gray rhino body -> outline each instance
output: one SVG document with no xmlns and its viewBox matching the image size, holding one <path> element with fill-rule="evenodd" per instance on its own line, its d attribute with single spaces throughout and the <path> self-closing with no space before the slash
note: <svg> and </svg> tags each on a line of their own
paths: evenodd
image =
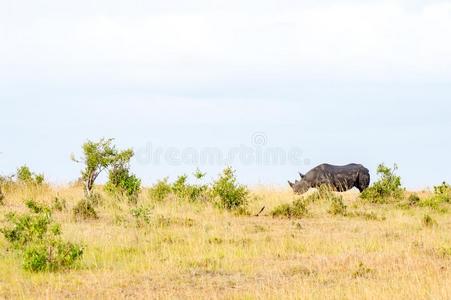
<svg viewBox="0 0 451 300">
<path fill-rule="evenodd" d="M 295 193 L 300 194 L 307 192 L 309 188 L 316 188 L 322 185 L 326 185 L 337 191 L 342 192 L 349 190 L 355 187 L 361 192 L 370 186 L 370 177 L 369 170 L 362 165 L 358 164 L 350 164 L 343 166 L 338 166 L 327 164 L 322 164 L 314 168 L 304 175 L 300 173 L 301 180 L 294 183 L 289 181 L 289 183 Z"/>
</svg>

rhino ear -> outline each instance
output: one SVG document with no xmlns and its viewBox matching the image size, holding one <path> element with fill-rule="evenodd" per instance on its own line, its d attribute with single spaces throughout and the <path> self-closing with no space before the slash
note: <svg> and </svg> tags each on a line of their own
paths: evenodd
<svg viewBox="0 0 451 300">
<path fill-rule="evenodd" d="M 294 185 L 295 184 L 289 181 L 288 182 L 291 188 L 293 188 Z"/>
<path fill-rule="evenodd" d="M 305 178 L 305 175 L 301 173 L 299 173 L 299 174 L 302 180 L 303 179 Z"/>
</svg>

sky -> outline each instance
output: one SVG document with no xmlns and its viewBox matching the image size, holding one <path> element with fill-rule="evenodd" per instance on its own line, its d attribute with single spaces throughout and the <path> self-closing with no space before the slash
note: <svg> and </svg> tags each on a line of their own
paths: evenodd
<svg viewBox="0 0 451 300">
<path fill-rule="evenodd" d="M 70 161 L 70 154 L 81 155 L 81 145 L 88 139 L 113 138 L 120 149 L 132 147 L 136 154 L 131 168 L 147 185 L 167 176 L 172 179 L 181 174 L 192 174 L 198 167 L 212 179 L 227 165 L 234 167 L 241 182 L 248 184 L 286 185 L 287 179 L 294 180 L 298 171 L 305 172 L 321 163 L 344 164 L 361 163 L 370 169 L 373 180 L 378 163 L 397 164 L 405 186 L 412 189 L 426 188 L 451 179 L 451 1 L 392 0 L 388 1 L 196 0 L 149 1 L 85 0 L 73 1 L 43 0 L 0 0 L 0 125 L 2 132 L 0 143 L 0 175 L 13 174 L 18 166 L 26 164 L 34 171 L 45 174 L 51 183 L 63 184 L 76 179 L 82 166 Z"/>
</svg>

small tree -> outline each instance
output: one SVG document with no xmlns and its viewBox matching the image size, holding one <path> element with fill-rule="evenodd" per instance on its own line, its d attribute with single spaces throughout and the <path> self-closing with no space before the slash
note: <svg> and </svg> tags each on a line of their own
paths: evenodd
<svg viewBox="0 0 451 300">
<path fill-rule="evenodd" d="M 112 143 L 114 139 L 100 139 L 98 142 L 88 141 L 82 146 L 84 156 L 80 159 L 75 159 L 74 155 L 72 158 L 75 162 L 83 163 L 85 166 L 81 174 L 81 178 L 84 184 L 85 194 L 88 198 L 91 197 L 95 181 L 102 172 L 110 167 L 118 165 L 123 165 L 127 164 L 133 155 L 133 151 L 129 149 L 122 151 L 117 150 L 115 146 Z"/>
<path fill-rule="evenodd" d="M 29 184 L 35 184 L 39 185 L 43 183 L 44 181 L 44 175 L 42 174 L 38 174 L 34 173 L 30 170 L 28 166 L 24 165 L 17 169 L 16 175 L 18 182 Z"/>
<path fill-rule="evenodd" d="M 16 173 L 17 179 L 18 181 L 25 182 L 31 182 L 32 180 L 32 173 L 29 168 L 29 167 L 25 165 L 18 168 Z"/>
</svg>

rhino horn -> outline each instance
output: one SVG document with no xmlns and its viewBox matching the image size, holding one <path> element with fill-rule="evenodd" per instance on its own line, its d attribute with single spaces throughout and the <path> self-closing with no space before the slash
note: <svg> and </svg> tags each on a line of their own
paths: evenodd
<svg viewBox="0 0 451 300">
<path fill-rule="evenodd" d="M 291 188 L 293 188 L 294 185 L 295 184 L 289 181 L 288 182 Z"/>
</svg>

